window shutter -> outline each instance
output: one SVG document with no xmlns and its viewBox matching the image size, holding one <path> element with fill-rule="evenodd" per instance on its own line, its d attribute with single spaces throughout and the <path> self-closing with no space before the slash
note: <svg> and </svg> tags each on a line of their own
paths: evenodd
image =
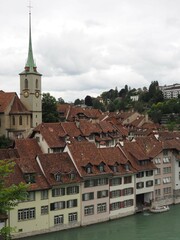
<svg viewBox="0 0 180 240">
<path fill-rule="evenodd" d="M 70 187 L 68 187 L 67 190 L 67 195 L 71 194 L 70 193 Z M 63 190 L 62 188 L 62 192 L 63 194 Z"/>
<path fill-rule="evenodd" d="M 52 189 L 52 197 L 56 196 L 55 195 L 55 189 Z"/>
<path fill-rule="evenodd" d="M 50 210 L 53 211 L 55 209 L 54 204 L 55 203 L 51 203 L 50 206 Z"/>
</svg>

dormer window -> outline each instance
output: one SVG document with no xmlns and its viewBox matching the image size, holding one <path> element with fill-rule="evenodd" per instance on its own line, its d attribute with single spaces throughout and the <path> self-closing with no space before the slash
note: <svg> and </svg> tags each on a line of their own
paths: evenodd
<svg viewBox="0 0 180 240">
<path fill-rule="evenodd" d="M 76 176 L 77 175 L 73 172 L 69 174 L 70 179 L 73 180 L 74 180 Z"/>
<path fill-rule="evenodd" d="M 25 175 L 24 173 L 24 178 L 26 182 L 26 183 L 30 184 L 31 183 L 35 183 L 36 182 L 35 179 L 35 174 L 33 173 L 26 173 Z"/>
<path fill-rule="evenodd" d="M 129 164 L 125 164 L 125 170 L 128 171 L 130 170 Z"/>
<path fill-rule="evenodd" d="M 112 170 L 113 172 L 117 172 L 118 170 L 117 165 L 113 165 L 115 166 L 112 166 Z"/>
<path fill-rule="evenodd" d="M 54 173 L 54 177 L 57 182 L 60 182 L 61 180 L 61 174 L 60 173 L 56 173 L 55 175 Z"/>
<path fill-rule="evenodd" d="M 98 168 L 100 172 L 104 172 L 104 164 L 102 162 L 98 167 Z"/>
<path fill-rule="evenodd" d="M 85 168 L 86 172 L 87 173 L 89 174 L 92 173 L 92 166 L 89 162 L 88 166 L 87 164 Z"/>
</svg>

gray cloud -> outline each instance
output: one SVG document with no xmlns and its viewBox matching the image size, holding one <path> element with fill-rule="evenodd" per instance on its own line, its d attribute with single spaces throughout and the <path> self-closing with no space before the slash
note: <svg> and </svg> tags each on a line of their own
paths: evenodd
<svg viewBox="0 0 180 240">
<path fill-rule="evenodd" d="M 76 1 L 72 0 L 53 0 L 53 5 L 46 0 L 37 0 L 32 2 L 33 6 L 32 13 L 32 32 L 34 56 L 39 70 L 43 75 L 42 81 L 43 91 L 52 93 L 56 97 L 62 96 L 67 101 L 72 101 L 77 98 L 83 98 L 88 94 L 94 96 L 102 92 L 116 87 L 121 88 L 126 84 L 132 87 L 139 87 L 148 86 L 154 80 L 158 80 L 160 84 L 164 84 L 180 82 L 180 34 L 179 30 L 180 22 L 180 18 L 179 14 L 180 4 L 180 0 L 136 0 L 95 0 L 80 0 Z M 7 91 L 18 91 L 19 87 L 18 77 L 18 73 L 23 70 L 27 55 L 28 35 L 28 11 L 23 0 L 14 1 L 6 0 L 1 0 L 0 21 L 7 23 L 0 26 L 1 37 L 0 54 L 0 76 L 1 88 Z M 8 9 L 8 17 L 6 13 Z"/>
</svg>

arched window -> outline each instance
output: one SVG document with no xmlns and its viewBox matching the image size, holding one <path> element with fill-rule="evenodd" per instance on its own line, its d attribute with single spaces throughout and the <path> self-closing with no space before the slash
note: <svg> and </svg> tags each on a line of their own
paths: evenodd
<svg viewBox="0 0 180 240">
<path fill-rule="evenodd" d="M 19 125 L 22 125 L 22 116 L 19 116 Z"/>
<path fill-rule="evenodd" d="M 28 79 L 25 79 L 25 89 L 28 89 Z"/>
<path fill-rule="evenodd" d="M 12 119 L 12 124 L 15 125 L 15 116 L 13 116 Z"/>
<path fill-rule="evenodd" d="M 36 89 L 38 89 L 38 79 L 36 79 Z"/>
</svg>

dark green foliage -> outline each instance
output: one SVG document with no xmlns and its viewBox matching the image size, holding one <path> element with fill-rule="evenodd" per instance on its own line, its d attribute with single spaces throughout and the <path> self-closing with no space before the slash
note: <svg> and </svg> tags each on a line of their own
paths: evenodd
<svg viewBox="0 0 180 240">
<path fill-rule="evenodd" d="M 12 143 L 12 141 L 8 138 L 7 138 L 3 135 L 4 136 L 0 136 L 0 147 L 1 149 L 10 147 Z"/>
<path fill-rule="evenodd" d="M 81 101 L 79 98 L 74 101 L 74 105 L 80 105 L 84 104 L 84 100 L 81 99 Z"/>
<path fill-rule="evenodd" d="M 85 97 L 85 105 L 88 106 L 92 106 L 93 105 L 92 101 L 92 97 L 88 95 Z"/>
<path fill-rule="evenodd" d="M 43 93 L 42 104 L 42 121 L 45 122 L 58 122 L 59 120 L 57 109 L 57 104 L 56 100 L 52 95 L 51 97 L 50 93 Z"/>
</svg>

